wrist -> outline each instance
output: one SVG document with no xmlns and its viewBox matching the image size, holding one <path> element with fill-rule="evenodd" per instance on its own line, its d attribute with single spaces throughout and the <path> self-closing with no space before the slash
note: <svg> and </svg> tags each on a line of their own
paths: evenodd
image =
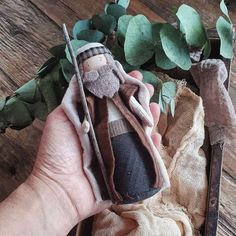
<svg viewBox="0 0 236 236">
<path fill-rule="evenodd" d="M 45 234 L 52 235 L 64 235 L 68 234 L 71 229 L 78 223 L 78 219 L 76 210 L 71 201 L 69 197 L 66 193 L 60 186 L 59 184 L 49 178 L 45 177 L 41 178 L 33 174 L 31 174 L 24 184 L 26 188 L 28 188 L 31 193 L 32 198 L 29 202 L 36 202 L 36 206 L 34 210 L 38 212 L 39 220 L 40 220 L 39 224 L 43 226 Z"/>
</svg>

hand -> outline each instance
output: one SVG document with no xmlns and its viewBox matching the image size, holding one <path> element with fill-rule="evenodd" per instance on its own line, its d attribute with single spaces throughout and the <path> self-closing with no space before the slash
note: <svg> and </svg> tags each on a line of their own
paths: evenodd
<svg viewBox="0 0 236 236">
<path fill-rule="evenodd" d="M 66 213 L 72 216 L 75 224 L 79 221 L 84 219 L 91 215 L 95 214 L 110 206 L 111 202 L 107 201 L 97 204 L 91 187 L 82 167 L 82 149 L 76 132 L 72 124 L 63 111 L 61 107 L 59 107 L 48 116 L 45 126 L 32 176 L 40 181 L 52 189 L 52 194 L 55 194 L 66 207 Z M 151 103 L 150 108 L 154 118 L 155 126 L 159 119 L 160 111 L 159 106 L 155 103 Z M 159 149 L 161 140 L 160 135 L 156 133 L 153 133 L 152 138 L 155 144 Z M 137 71 L 132 71 L 130 75 L 140 80 L 142 79 L 141 73 Z M 154 90 L 151 85 L 146 84 L 151 96 L 153 95 Z M 58 197 L 57 193 L 60 193 Z"/>
</svg>

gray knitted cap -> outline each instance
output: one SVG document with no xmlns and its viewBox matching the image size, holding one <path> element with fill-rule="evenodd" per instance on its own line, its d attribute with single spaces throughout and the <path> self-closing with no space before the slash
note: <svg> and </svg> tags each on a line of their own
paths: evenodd
<svg viewBox="0 0 236 236">
<path fill-rule="evenodd" d="M 112 55 L 112 54 L 109 49 L 106 48 L 103 44 L 97 43 L 89 43 L 78 49 L 76 53 L 77 57 L 78 64 L 80 64 L 84 62 L 87 59 L 94 56 L 102 54 L 107 54 Z"/>
</svg>

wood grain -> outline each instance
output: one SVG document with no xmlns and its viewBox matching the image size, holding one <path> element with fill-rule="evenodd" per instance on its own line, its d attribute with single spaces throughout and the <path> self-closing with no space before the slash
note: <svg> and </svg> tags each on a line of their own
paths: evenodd
<svg viewBox="0 0 236 236">
<path fill-rule="evenodd" d="M 103 12 L 104 3 L 111 1 L 81 0 L 79 1 L 69 0 L 0 0 L 0 7 L 0 97 L 11 94 L 17 87 L 23 84 L 30 79 L 41 64 L 49 55 L 47 51 L 49 48 L 62 42 L 63 41 L 62 32 L 60 26 L 65 22 L 70 30 L 78 19 L 85 19 L 89 18 L 96 13 Z M 43 126 L 41 122 L 36 121 L 32 126 L 20 131 L 7 130 L 6 134 L 0 136 L 0 200 L 2 200 L 24 180 L 30 172 L 34 161 Z M 191 5 L 201 13 L 204 24 L 208 27 L 214 27 L 216 20 L 220 14 L 219 5 L 219 0 L 170 0 L 131 0 L 131 5 L 128 12 L 131 14 L 136 14 L 141 13 L 147 15 L 151 21 L 162 21 L 175 22 L 174 11 L 181 3 L 186 3 Z M 235 146 L 230 146 L 225 149 L 224 168 L 222 180 L 220 208 L 220 215 L 218 235 L 236 235 L 236 203 L 235 199 L 236 193 L 236 151 Z M 236 108 L 236 60 L 232 65 L 230 94 Z M 236 23 L 236 1 L 229 0 L 230 14 L 234 23 Z"/>
</svg>

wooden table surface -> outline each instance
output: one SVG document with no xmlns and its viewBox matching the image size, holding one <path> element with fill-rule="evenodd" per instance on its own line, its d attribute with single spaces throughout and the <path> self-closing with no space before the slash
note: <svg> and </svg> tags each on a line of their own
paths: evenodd
<svg viewBox="0 0 236 236">
<path fill-rule="evenodd" d="M 110 1 L 100 0 L 34 0 L 0 0 L 0 97 L 9 95 L 18 87 L 22 85 L 33 77 L 37 69 L 49 56 L 48 49 L 62 42 L 63 38 L 61 26 L 64 21 L 71 30 L 74 23 L 79 19 L 86 19 L 97 13 L 102 12 L 105 3 Z M 35 121 L 32 126 L 20 131 L 7 130 L 6 134 L 0 136 L 0 201 L 13 191 L 28 175 L 32 168 L 43 127 L 43 123 L 39 121 Z M 220 13 L 219 8 L 219 0 L 189 0 L 185 1 L 177 0 L 131 0 L 131 4 L 129 10 L 129 14 L 136 14 L 140 13 L 144 14 L 154 21 L 163 21 L 174 22 L 174 9 L 182 3 L 186 3 L 191 5 L 201 13 L 203 21 L 206 27 L 211 28 L 215 26 L 216 20 Z M 225 151 L 223 175 L 222 181 L 218 235 L 236 235 L 236 148 L 232 146 Z M 230 93 L 236 108 L 236 63 L 234 60 L 232 68 Z M 228 0 L 229 6 L 230 14 L 234 23 L 236 23 L 236 0 Z"/>
</svg>

